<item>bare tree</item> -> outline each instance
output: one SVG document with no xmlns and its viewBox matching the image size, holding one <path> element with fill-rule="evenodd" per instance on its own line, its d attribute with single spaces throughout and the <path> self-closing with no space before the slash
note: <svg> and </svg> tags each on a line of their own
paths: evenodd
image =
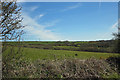
<svg viewBox="0 0 120 80">
<path fill-rule="evenodd" d="M 22 19 L 21 12 L 22 7 L 21 7 L 16 3 L 18 2 L 0 2 L 1 3 L 0 6 L 1 4 L 0 11 L 0 33 L 2 36 L 2 41 L 4 41 L 2 50 L 2 54 L 7 48 L 7 46 L 6 41 L 9 40 L 15 40 L 20 41 L 21 36 L 23 33 L 23 32 L 22 28 L 26 27 L 22 24 L 23 17 Z M 12 47 L 8 47 L 12 49 L 11 50 L 8 55 L 9 56 L 10 54 L 13 58 L 15 54 L 14 49 L 14 47 L 10 46 Z M 18 47 L 18 49 L 17 53 L 19 52 L 20 54 L 20 47 Z M 8 59 L 8 57 L 5 58 Z"/>
<path fill-rule="evenodd" d="M 2 37 L 2 41 L 4 41 L 3 47 L 4 46 L 2 49 L 2 51 L 3 53 L 6 49 L 6 43 L 5 42 L 9 40 L 20 40 L 21 36 L 23 33 L 23 32 L 22 28 L 26 27 L 22 24 L 23 17 L 22 19 L 21 12 L 22 7 L 21 7 L 16 3 L 18 2 L 1 2 L 0 6 L 1 4 L 0 15 L 0 33 Z"/>
<path fill-rule="evenodd" d="M 0 33 L 2 36 L 2 40 L 6 41 L 7 40 L 11 40 L 18 39 L 20 36 L 21 34 L 22 36 L 23 32 L 22 28 L 24 27 L 21 22 L 22 22 L 23 18 L 21 16 L 21 9 L 23 9 L 19 6 L 18 6 L 16 2 L 1 2 L 1 6 L 2 6 L 0 10 Z"/>
<path fill-rule="evenodd" d="M 0 7 L 1 5 L 0 10 L 0 35 L 2 35 L 2 41 L 4 41 L 2 49 L 2 53 L 4 54 L 2 57 L 2 63 L 3 67 L 2 70 L 3 70 L 2 74 L 3 76 L 7 74 L 8 73 L 10 73 L 7 71 L 14 69 L 9 65 L 11 64 L 15 64 L 15 61 L 19 60 L 22 56 L 22 50 L 20 46 L 19 47 L 9 46 L 5 43 L 7 42 L 5 41 L 14 40 L 20 41 L 21 35 L 23 34 L 23 30 L 21 30 L 25 27 L 22 23 L 22 21 L 23 19 L 21 15 L 21 11 L 22 7 L 21 7 L 16 3 L 18 2 L 0 2 Z M 6 51 L 7 47 L 9 51 L 7 52 L 3 52 Z M 18 45 L 17 43 L 16 45 Z"/>
</svg>

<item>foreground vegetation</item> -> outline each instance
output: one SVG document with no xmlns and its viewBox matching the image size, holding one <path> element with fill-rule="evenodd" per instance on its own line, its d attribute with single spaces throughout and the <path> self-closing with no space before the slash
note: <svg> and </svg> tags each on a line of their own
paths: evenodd
<svg viewBox="0 0 120 80">
<path fill-rule="evenodd" d="M 61 42 L 60 44 L 56 44 L 56 42 L 30 42 L 32 43 L 27 42 L 21 43 L 20 43 L 11 42 L 7 43 L 6 49 L 3 54 L 2 57 L 3 55 L 3 78 L 120 78 L 120 74 L 119 76 L 120 70 L 119 68 L 120 66 L 119 64 L 120 56 L 118 53 L 113 53 L 97 52 L 93 51 L 93 52 L 88 51 L 74 50 L 76 49 L 80 49 L 80 46 L 87 44 L 88 46 L 89 42 L 79 42 L 81 45 L 77 46 L 72 46 Z M 68 43 L 73 43 L 73 42 L 70 42 Z M 78 44 L 78 42 L 74 42 Z M 107 48 L 102 47 L 105 49 Z M 86 49 L 88 49 L 87 46 Z"/>
<path fill-rule="evenodd" d="M 18 61 L 13 60 L 14 63 L 8 63 L 7 66 L 3 64 L 3 78 L 33 78 L 120 78 L 120 77 L 117 72 L 117 70 L 113 67 L 115 66 L 111 67 L 110 66 L 106 61 L 102 60 L 100 60 L 91 58 L 89 59 L 84 60 L 74 59 L 65 59 L 61 61 L 57 60 L 54 61 L 38 60 L 31 63 L 32 62 L 27 61 L 22 59 Z"/>
<path fill-rule="evenodd" d="M 2 66 L 3 74 L 3 78 L 85 78 L 116 78 L 120 78 L 119 72 L 120 74 L 120 58 L 117 53 L 119 52 L 120 54 L 119 42 L 120 44 L 120 35 L 118 34 L 117 33 L 116 40 L 117 42 L 115 46 L 114 44 L 115 40 L 101 41 L 90 41 L 86 42 L 82 41 L 76 42 L 62 41 L 64 42 L 59 41 L 55 42 L 20 42 L 18 45 L 18 42 L 4 42 L 2 47 L 3 47 L 2 53 L 3 52 L 2 60 L 3 68 Z M 2 15 L 0 16 L 1 20 L 1 29 L 0 34 L 2 34 L 2 39 L 3 41 L 14 40 L 20 40 L 22 34 L 25 32 L 21 29 L 25 27 L 22 23 L 23 18 L 21 16 L 21 12 L 20 12 L 22 8 L 14 2 L 2 2 L 2 8 L 0 12 Z M 112 54 L 112 53 L 116 53 L 117 54 Z M 113 48 L 116 47 L 115 49 Z M 83 52 L 86 51 L 88 52 Z"/>
</svg>

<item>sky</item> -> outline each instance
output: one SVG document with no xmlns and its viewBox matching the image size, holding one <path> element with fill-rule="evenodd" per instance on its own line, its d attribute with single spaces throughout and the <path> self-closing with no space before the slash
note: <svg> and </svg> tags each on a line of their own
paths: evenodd
<svg viewBox="0 0 120 80">
<path fill-rule="evenodd" d="M 118 3 L 116 2 L 23 2 L 19 5 L 22 6 L 22 13 L 23 21 L 22 23 L 27 26 L 24 29 L 25 33 L 23 36 L 23 40 L 28 41 L 62 41 L 66 40 L 71 41 L 87 41 L 104 40 L 108 40 L 113 38 L 113 37 L 112 33 L 117 32 L 118 11 Z"/>
</svg>

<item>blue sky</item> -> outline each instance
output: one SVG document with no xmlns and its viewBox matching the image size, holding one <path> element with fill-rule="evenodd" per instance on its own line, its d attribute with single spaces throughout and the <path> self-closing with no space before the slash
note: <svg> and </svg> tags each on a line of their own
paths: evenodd
<svg viewBox="0 0 120 80">
<path fill-rule="evenodd" d="M 113 32 L 117 32 L 117 28 L 118 14 L 118 3 L 116 2 L 101 2 L 103 3 L 95 2 L 78 2 L 80 3 L 74 2 L 44 2 L 46 3 L 40 2 L 23 2 L 25 3 L 21 3 L 22 9 L 22 15 L 24 19 L 23 22 L 24 25 L 28 25 L 24 28 L 25 33 L 26 32 L 23 36 L 23 39 L 26 40 L 30 40 L 39 41 L 37 40 L 46 41 L 57 40 L 81 41 L 86 40 L 84 41 L 95 40 L 104 40 L 111 39 L 113 38 L 112 34 Z"/>
</svg>

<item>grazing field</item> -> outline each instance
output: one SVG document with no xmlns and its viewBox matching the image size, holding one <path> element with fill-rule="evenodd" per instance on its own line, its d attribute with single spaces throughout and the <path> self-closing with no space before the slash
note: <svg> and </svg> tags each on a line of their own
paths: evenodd
<svg viewBox="0 0 120 80">
<path fill-rule="evenodd" d="M 53 59 L 51 60 L 58 59 L 72 58 L 87 59 L 91 57 L 94 57 L 99 59 L 100 58 L 106 59 L 107 58 L 111 56 L 116 56 L 119 54 L 108 53 L 104 53 L 90 52 L 85 52 L 73 51 L 59 50 L 50 50 L 38 49 L 28 48 L 24 48 L 23 55 L 24 53 L 25 58 L 32 59 L 30 60 L 44 59 Z"/>
<path fill-rule="evenodd" d="M 30 41 L 32 42 L 20 42 L 22 43 L 15 42 L 11 42 L 3 43 L 3 47 L 7 49 L 2 53 L 3 67 L 3 77 L 8 77 L 12 78 L 17 77 L 22 78 L 20 77 L 31 78 L 70 78 L 68 77 L 75 78 L 91 78 L 89 77 L 98 78 L 120 78 L 119 73 L 119 61 L 120 57 L 119 53 L 116 53 L 112 52 L 112 48 L 110 44 L 110 41 L 96 42 L 70 42 L 66 41 L 62 42 L 34 42 Z"/>
<path fill-rule="evenodd" d="M 7 42 L 6 44 L 10 46 L 19 46 L 27 48 L 33 48 L 42 49 L 57 50 L 62 50 L 77 51 L 83 51 L 94 52 L 98 52 L 111 53 L 115 53 L 117 52 L 113 50 L 114 46 L 114 41 L 112 40 L 109 40 L 105 41 L 26 41 L 20 42 L 20 44 L 17 43 L 19 42 Z"/>
<path fill-rule="evenodd" d="M 63 60 L 61 59 L 69 58 L 74 59 L 72 58 L 84 59 L 88 59 L 94 57 L 92 58 L 101 59 L 105 59 L 112 56 L 117 56 L 120 54 L 113 53 L 115 54 L 111 53 L 107 53 L 93 52 L 78 51 L 74 51 L 60 50 L 47 50 L 43 49 L 29 48 L 20 48 L 23 50 L 22 53 L 26 59 L 28 59 L 34 61 L 38 59 L 45 60 L 51 60 L 58 59 Z M 6 53 L 10 52 L 11 49 L 9 48 L 4 52 Z M 16 52 L 18 48 L 17 47 L 13 48 L 15 49 Z M 4 55 L 3 56 L 4 58 Z"/>
</svg>

